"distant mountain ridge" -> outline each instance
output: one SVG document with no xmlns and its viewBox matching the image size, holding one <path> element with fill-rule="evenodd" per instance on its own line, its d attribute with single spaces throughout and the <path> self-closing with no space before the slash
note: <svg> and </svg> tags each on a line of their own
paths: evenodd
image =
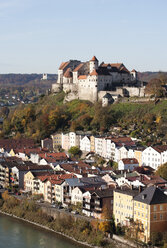
<svg viewBox="0 0 167 248">
<path fill-rule="evenodd" d="M 34 83 L 37 84 L 44 82 L 47 84 L 51 84 L 57 81 L 57 74 L 47 74 L 48 80 L 41 80 L 43 76 L 42 74 L 19 74 L 12 73 L 8 74 L 0 74 L 0 85 L 4 85 L 8 84 L 11 85 L 24 86 L 28 84 L 30 86 L 32 83 L 34 86 Z M 151 80 L 153 78 L 157 78 L 161 72 L 155 72 L 148 71 L 144 72 L 138 72 L 138 76 L 139 80 L 147 82 Z M 162 72 L 165 73 L 167 76 L 167 72 Z"/>
<path fill-rule="evenodd" d="M 56 81 L 57 79 L 57 74 L 47 74 L 48 80 L 41 80 L 43 76 L 42 74 L 16 74 L 12 73 L 10 74 L 0 74 L 0 85 L 7 85 L 5 84 L 12 85 L 23 86 L 29 84 L 35 83 L 36 82 L 38 83 L 41 82 L 39 81 L 48 83 L 46 82 Z"/>
<path fill-rule="evenodd" d="M 167 72 L 160 72 L 162 71 L 155 72 L 148 71 L 144 72 L 138 72 L 138 76 L 139 80 L 143 81 L 148 82 L 152 79 L 154 78 L 158 78 L 160 73 L 165 73 L 167 76 Z"/>
</svg>

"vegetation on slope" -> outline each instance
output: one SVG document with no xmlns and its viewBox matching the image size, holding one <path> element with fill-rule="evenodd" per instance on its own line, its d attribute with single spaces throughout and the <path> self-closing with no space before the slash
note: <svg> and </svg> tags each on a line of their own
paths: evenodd
<svg viewBox="0 0 167 248">
<path fill-rule="evenodd" d="M 99 223 L 98 220 L 94 220 L 91 222 L 83 219 L 77 218 L 77 219 L 72 216 L 68 214 L 64 213 L 57 215 L 55 219 L 51 216 L 48 215 L 42 211 L 42 209 L 37 206 L 33 200 L 18 200 L 14 197 L 9 195 L 6 190 L 2 195 L 2 199 L 0 199 L 0 208 L 3 212 L 11 214 L 23 219 L 39 224 L 52 230 L 69 236 L 73 238 L 78 241 L 86 242 L 88 244 L 94 245 L 100 247 L 104 247 L 109 248 L 114 247 L 113 243 L 108 243 L 105 236 L 105 232 L 113 234 L 113 230 L 112 226 L 115 225 L 109 221 L 106 221 Z"/>
<path fill-rule="evenodd" d="M 119 126 L 121 134 L 131 135 L 133 137 L 141 138 L 146 143 L 152 142 L 153 143 L 161 142 L 167 139 L 167 101 L 162 99 L 156 106 L 154 102 L 140 103 L 117 103 L 104 108 L 102 107 L 100 103 L 93 104 L 88 101 L 74 100 L 70 102 L 63 104 L 65 93 L 63 92 L 56 95 L 51 94 L 48 96 L 44 96 L 36 103 L 25 105 L 20 105 L 16 108 L 11 108 L 5 120 L 2 128 L 1 137 L 7 136 L 20 137 L 20 136 L 31 137 L 38 141 L 54 133 L 54 132 L 71 130 L 73 131 L 80 130 L 104 133 L 105 132 L 111 132 L 115 126 Z"/>
</svg>

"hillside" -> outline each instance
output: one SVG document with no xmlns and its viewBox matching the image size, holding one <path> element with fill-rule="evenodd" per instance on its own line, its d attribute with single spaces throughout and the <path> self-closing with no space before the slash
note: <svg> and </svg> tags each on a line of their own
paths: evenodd
<svg viewBox="0 0 167 248">
<path fill-rule="evenodd" d="M 32 84 L 32 82 L 37 83 L 40 81 L 44 84 L 46 84 L 50 81 L 50 83 L 52 83 L 51 81 L 53 81 L 57 80 L 57 75 L 55 74 L 48 74 L 48 78 L 49 80 L 41 80 L 42 76 L 42 74 L 14 74 L 10 73 L 12 74 L 0 74 L 0 85 L 4 86 L 7 85 L 23 86 L 28 84 Z"/>
<path fill-rule="evenodd" d="M 155 78 L 159 78 L 159 75 L 163 72 L 153 72 L 148 71 L 144 72 L 138 72 L 138 76 L 139 80 L 146 82 L 148 82 L 152 79 Z M 165 72 L 164 73 L 167 77 L 167 72 Z"/>
<path fill-rule="evenodd" d="M 10 109 L 10 113 L 6 113 L 6 117 L 2 128 L 1 137 L 6 137 L 10 136 L 19 137 L 21 136 L 30 137 L 38 141 L 43 138 L 48 137 L 53 133 L 58 131 L 77 130 L 91 131 L 94 133 L 105 133 L 107 132 L 111 134 L 115 126 L 120 127 L 120 134 L 129 135 L 142 139 L 144 143 L 155 143 L 165 141 L 167 140 L 167 101 L 163 100 L 156 105 L 152 102 L 142 103 L 117 103 L 104 108 L 102 108 L 100 103 L 93 104 L 87 101 L 74 100 L 63 105 L 63 101 L 65 94 L 62 92 L 58 94 L 40 97 L 39 101 L 36 103 L 25 105 L 20 105 L 15 108 Z"/>
</svg>

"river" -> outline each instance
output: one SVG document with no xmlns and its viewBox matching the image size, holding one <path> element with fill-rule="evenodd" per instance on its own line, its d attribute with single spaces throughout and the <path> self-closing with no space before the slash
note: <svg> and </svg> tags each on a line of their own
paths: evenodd
<svg viewBox="0 0 167 248">
<path fill-rule="evenodd" d="M 0 215 L 0 248 L 77 248 L 82 247 L 82 246 L 75 244 L 67 239 L 58 235 L 30 224 L 21 221 L 8 216 Z"/>
</svg>

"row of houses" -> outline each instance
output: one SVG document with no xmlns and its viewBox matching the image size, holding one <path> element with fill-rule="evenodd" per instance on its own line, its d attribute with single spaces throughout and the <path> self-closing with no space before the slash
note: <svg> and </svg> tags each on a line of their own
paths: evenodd
<svg viewBox="0 0 167 248">
<path fill-rule="evenodd" d="M 10 186 L 17 186 L 27 192 L 34 194 L 41 194 L 46 202 L 53 204 L 57 202 L 61 203 L 65 207 L 72 205 L 80 205 L 83 214 L 101 219 L 105 207 L 109 213 L 114 215 L 116 225 L 130 226 L 132 220 L 141 226 L 140 239 L 146 242 L 150 240 L 151 232 L 164 232 L 167 228 L 167 194 L 167 181 L 164 179 L 154 174 L 154 168 L 149 166 L 134 166 L 138 163 L 136 158 L 123 158 L 119 162 L 119 166 L 123 169 L 114 171 L 111 167 L 95 167 L 86 161 L 79 161 L 75 159 L 71 159 L 64 153 L 60 153 L 48 152 L 48 150 L 33 146 L 7 147 L 0 144 L 0 184 L 5 187 Z M 165 161 L 166 151 L 166 146 L 147 147 L 142 152 L 142 156 L 148 157 L 155 163 L 156 159 L 161 159 L 161 163 Z M 124 138 L 116 141 L 121 145 L 124 140 L 133 148 L 133 140 Z M 123 170 L 125 166 L 133 166 L 128 170 Z"/>
<path fill-rule="evenodd" d="M 88 216 L 101 219 L 105 208 L 111 215 L 113 214 L 115 218 L 115 224 L 129 227 L 132 220 L 142 227 L 138 238 L 147 243 L 150 240 L 152 232 L 165 232 L 167 227 L 167 182 L 160 177 L 152 175 L 150 168 L 149 173 L 146 169 L 146 174 L 140 173 L 136 171 L 126 174 L 106 173 L 103 175 L 84 178 L 85 177 L 79 178 L 72 173 L 66 173 L 69 171 L 58 172 L 60 174 L 40 175 L 40 173 L 28 172 L 25 174 L 24 179 L 25 190 L 29 190 L 34 194 L 42 194 L 45 201 L 52 203 L 59 202 L 65 207 L 79 204 L 82 210 L 82 213 Z"/>
<path fill-rule="evenodd" d="M 71 132 L 67 133 L 57 133 L 51 136 L 53 144 L 53 148 L 56 149 L 61 146 L 64 150 L 68 151 L 70 147 L 74 146 L 78 146 L 82 152 L 93 152 L 106 159 L 110 159 L 118 163 L 121 160 L 127 158 L 133 158 L 137 159 L 139 166 L 144 165 L 152 167 L 156 170 L 160 165 L 167 162 L 167 145 L 161 145 L 145 147 L 137 146 L 135 142 L 132 138 L 128 137 L 117 137 L 95 136 L 90 134 L 86 134 L 79 132 Z M 122 167 L 119 168 L 122 169 Z"/>
</svg>

